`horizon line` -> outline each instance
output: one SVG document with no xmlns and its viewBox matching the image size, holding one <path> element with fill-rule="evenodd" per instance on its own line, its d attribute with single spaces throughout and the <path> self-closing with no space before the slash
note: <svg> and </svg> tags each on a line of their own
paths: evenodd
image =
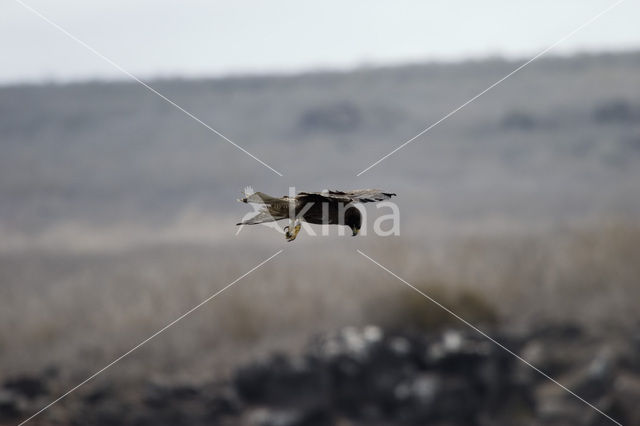
<svg viewBox="0 0 640 426">
<path fill-rule="evenodd" d="M 495 52 L 489 54 L 471 55 L 447 58 L 443 57 L 421 58 L 392 61 L 383 60 L 355 61 L 350 64 L 314 64 L 307 66 L 284 68 L 280 69 L 256 68 L 252 70 L 242 69 L 217 72 L 196 72 L 192 73 L 186 72 L 158 72 L 152 75 L 143 75 L 145 81 L 153 82 L 172 81 L 192 81 L 207 80 L 212 81 L 235 80 L 258 78 L 272 79 L 297 77 L 318 74 L 342 74 L 417 66 L 452 66 L 494 61 L 501 61 L 507 63 L 516 62 L 522 59 L 525 55 Z M 113 77 L 102 76 L 50 77 L 29 78 L 24 80 L 0 80 L 0 89 L 22 87 L 68 86 L 94 84 L 111 84 L 130 83 L 127 79 L 118 77 L 114 73 Z M 570 51 L 562 51 L 547 55 L 543 60 L 570 59 L 581 57 L 615 55 L 623 56 L 640 54 L 640 46 L 602 49 L 578 49 Z"/>
</svg>

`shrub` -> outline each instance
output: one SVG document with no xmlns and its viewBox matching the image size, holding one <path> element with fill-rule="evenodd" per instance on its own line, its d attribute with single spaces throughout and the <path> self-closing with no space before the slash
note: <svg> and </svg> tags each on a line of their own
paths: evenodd
<svg viewBox="0 0 640 426">
<path fill-rule="evenodd" d="M 405 330 L 426 331 L 461 325 L 459 320 L 432 301 L 410 288 L 403 286 L 390 294 L 373 298 L 368 305 L 367 314 L 367 319 L 386 328 L 394 330 Z M 494 324 L 499 320 L 497 311 L 486 299 L 483 295 L 474 290 L 447 285 L 443 283 L 436 282 L 423 284 L 416 287 L 434 300 L 461 317 L 473 324 Z"/>
</svg>

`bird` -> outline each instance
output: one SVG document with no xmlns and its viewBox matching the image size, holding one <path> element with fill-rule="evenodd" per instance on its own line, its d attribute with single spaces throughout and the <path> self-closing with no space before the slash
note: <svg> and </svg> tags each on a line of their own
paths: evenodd
<svg viewBox="0 0 640 426">
<path fill-rule="evenodd" d="M 256 214 L 243 220 L 235 225 L 251 225 L 269 222 L 273 222 L 284 219 L 289 219 L 289 225 L 284 228 L 286 241 L 295 240 L 301 228 L 301 221 L 314 224 L 343 225 L 350 228 L 353 236 L 357 236 L 362 224 L 362 216 L 359 209 L 352 204 L 359 203 L 376 202 L 390 199 L 395 193 L 384 192 L 378 189 L 365 189 L 348 191 L 326 190 L 319 192 L 299 192 L 294 196 L 273 197 L 261 192 L 256 192 L 250 187 L 246 187 L 243 192 L 243 197 L 237 201 L 257 206 Z"/>
</svg>

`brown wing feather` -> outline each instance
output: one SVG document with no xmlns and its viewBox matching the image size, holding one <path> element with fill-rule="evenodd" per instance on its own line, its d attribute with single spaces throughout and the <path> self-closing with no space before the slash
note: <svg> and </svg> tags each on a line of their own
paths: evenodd
<svg viewBox="0 0 640 426">
<path fill-rule="evenodd" d="M 389 193 L 378 189 L 362 189 L 364 190 L 342 191 L 333 190 L 322 192 L 301 192 L 295 197 L 298 199 L 309 199 L 317 197 L 321 197 L 330 201 L 334 201 L 347 203 L 352 202 L 358 202 L 362 203 L 371 202 L 376 202 L 386 200 L 397 194 L 393 193 Z"/>
</svg>

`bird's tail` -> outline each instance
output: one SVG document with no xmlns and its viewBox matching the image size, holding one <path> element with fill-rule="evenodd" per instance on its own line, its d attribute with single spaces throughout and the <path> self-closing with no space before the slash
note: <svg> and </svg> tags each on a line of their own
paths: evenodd
<svg viewBox="0 0 640 426">
<path fill-rule="evenodd" d="M 237 199 L 238 202 L 242 202 L 247 203 L 250 196 L 254 194 L 255 194 L 255 192 L 251 186 L 246 186 L 241 192 L 243 196 L 242 198 Z"/>
</svg>

